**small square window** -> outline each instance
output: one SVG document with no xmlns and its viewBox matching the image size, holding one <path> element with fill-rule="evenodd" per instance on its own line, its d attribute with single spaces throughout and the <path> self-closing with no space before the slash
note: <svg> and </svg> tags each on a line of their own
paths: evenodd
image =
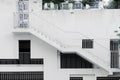
<svg viewBox="0 0 120 80">
<path fill-rule="evenodd" d="M 82 42 L 82 48 L 93 48 L 93 39 L 83 39 Z"/>
</svg>

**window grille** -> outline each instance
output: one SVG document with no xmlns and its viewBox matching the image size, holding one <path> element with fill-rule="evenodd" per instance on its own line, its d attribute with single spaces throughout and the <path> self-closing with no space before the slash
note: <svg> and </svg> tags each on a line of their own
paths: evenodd
<svg viewBox="0 0 120 80">
<path fill-rule="evenodd" d="M 83 80 L 83 77 L 70 77 L 70 80 Z"/>
<path fill-rule="evenodd" d="M 93 39 L 83 39 L 82 42 L 82 48 L 93 48 Z"/>
<path fill-rule="evenodd" d="M 81 57 L 74 53 L 61 53 L 60 56 L 61 61 L 60 59 L 61 67 L 62 68 L 93 68 L 93 64 L 89 62 Z"/>
</svg>

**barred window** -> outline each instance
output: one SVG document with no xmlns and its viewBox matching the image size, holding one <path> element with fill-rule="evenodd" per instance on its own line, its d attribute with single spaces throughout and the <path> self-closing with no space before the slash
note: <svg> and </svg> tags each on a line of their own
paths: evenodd
<svg viewBox="0 0 120 80">
<path fill-rule="evenodd" d="M 82 48 L 93 48 L 93 39 L 83 39 L 82 42 Z"/>
<path fill-rule="evenodd" d="M 113 51 L 118 51 L 118 40 L 110 40 L 110 50 Z"/>
<path fill-rule="evenodd" d="M 0 59 L 0 65 L 4 65 L 2 64 L 6 65 L 10 65 L 9 64 L 11 65 L 22 64 L 36 64 L 34 65 L 39 64 L 44 64 L 43 58 L 33 58 L 29 60 L 22 58 L 24 59 L 19 60 L 21 59 Z"/>
<path fill-rule="evenodd" d="M 120 77 L 97 77 L 97 80 L 120 80 Z"/>
<path fill-rule="evenodd" d="M 83 80 L 83 77 L 70 77 L 70 80 Z"/>
<path fill-rule="evenodd" d="M 111 68 L 118 68 L 119 66 L 119 55 L 118 46 L 119 42 L 118 44 L 118 39 L 111 39 L 110 41 L 110 45 L 111 57 Z"/>
<path fill-rule="evenodd" d="M 43 78 L 44 74 L 41 70 L 41 72 L 37 71 L 39 72 L 0 72 L 0 79 L 3 80 L 44 80 L 44 76 Z"/>
<path fill-rule="evenodd" d="M 60 62 L 61 68 L 93 68 L 93 64 L 83 58 L 78 55 L 74 53 L 61 53 L 60 56 L 60 60 L 61 58 Z"/>
<path fill-rule="evenodd" d="M 114 51 L 112 52 L 111 53 L 111 68 L 119 68 L 119 53 Z"/>
</svg>

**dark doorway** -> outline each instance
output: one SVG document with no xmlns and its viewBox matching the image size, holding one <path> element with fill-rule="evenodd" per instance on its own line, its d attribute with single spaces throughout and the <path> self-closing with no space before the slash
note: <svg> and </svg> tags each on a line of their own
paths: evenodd
<svg viewBox="0 0 120 80">
<path fill-rule="evenodd" d="M 19 60 L 20 64 L 29 64 L 30 62 L 30 56 L 31 58 L 30 53 L 30 40 L 19 40 Z"/>
</svg>

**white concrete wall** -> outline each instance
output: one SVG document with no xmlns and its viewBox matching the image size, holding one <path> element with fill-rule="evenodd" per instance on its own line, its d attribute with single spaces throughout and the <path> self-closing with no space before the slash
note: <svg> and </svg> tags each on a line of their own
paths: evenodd
<svg viewBox="0 0 120 80">
<path fill-rule="evenodd" d="M 41 31 L 45 32 L 48 35 L 52 37 L 57 39 L 63 43 L 68 46 L 72 45 L 72 47 L 77 47 L 82 48 L 82 39 L 88 39 L 86 38 L 93 39 L 94 39 L 94 48 L 90 50 L 92 54 L 93 54 L 99 57 L 103 60 L 108 61 L 106 62 L 110 63 L 110 39 L 118 38 L 114 32 L 120 25 L 120 14 L 119 16 L 120 10 L 111 9 L 107 10 L 108 9 L 96 10 L 75 10 L 71 12 L 70 10 L 39 10 L 39 7 L 34 7 L 34 9 L 30 14 L 30 23 L 33 28 L 33 26 L 35 27 Z M 35 11 L 38 10 L 40 11 Z"/>
<path fill-rule="evenodd" d="M 16 4 L 15 0 L 0 0 L 0 59 L 6 59 L 11 58 L 9 59 L 18 58 L 18 40 L 31 40 L 31 57 L 34 58 L 44 58 L 44 65 L 21 65 L 0 65 L 0 71 L 44 71 L 44 80 L 69 80 L 70 75 L 75 75 L 77 74 L 84 77 L 84 80 L 94 80 L 96 76 L 106 76 L 107 74 L 108 73 L 101 69 L 66 69 L 60 69 L 58 62 L 59 63 L 58 57 L 57 50 L 46 43 L 35 37 L 31 35 L 15 35 L 12 33 L 14 25 L 13 18 L 13 12 L 17 11 L 16 10 Z M 105 11 L 93 11 L 94 14 L 98 12 L 99 16 L 96 14 L 97 18 L 96 23 L 106 23 L 104 21 L 100 22 L 98 21 L 104 20 L 107 22 L 105 25 L 107 25 L 110 23 L 111 25 L 103 27 L 105 24 L 101 24 L 101 26 L 93 24 L 94 20 L 92 16 L 89 14 L 86 12 L 92 13 L 88 11 L 85 11 L 86 14 L 88 14 L 88 15 L 92 20 L 92 21 L 90 20 L 92 23 L 90 27 L 93 27 L 98 30 L 98 32 L 90 28 L 86 30 L 88 30 L 88 32 L 83 32 L 90 24 L 88 21 L 85 25 L 82 19 L 83 17 L 84 16 L 88 16 L 82 13 L 84 13 L 84 11 L 77 11 L 73 14 L 69 14 L 71 13 L 66 11 L 65 12 L 61 11 L 57 11 L 47 12 L 46 11 L 40 12 L 43 18 L 46 18 L 45 16 L 47 16 L 47 19 L 49 21 L 52 23 L 53 22 L 59 26 L 66 31 L 67 30 L 74 31 L 79 31 L 92 38 L 98 39 L 100 36 L 101 44 L 108 48 L 109 44 L 108 43 L 110 42 L 107 42 L 110 37 L 116 35 L 111 35 L 112 32 L 111 32 L 115 25 L 116 29 L 119 24 L 117 19 L 116 21 L 117 16 L 116 18 L 115 18 L 115 14 L 118 15 L 119 11 L 116 10 L 113 14 L 108 11 L 107 12 Z M 97 54 L 96 52 L 96 54 L 105 58 L 110 58 L 107 56 L 105 56 L 105 53 Z M 72 26 L 76 23 L 74 22 L 77 21 L 77 25 L 80 24 L 78 21 L 82 22 L 81 27 L 76 26 Z M 67 24 L 69 19 L 70 21 L 72 17 L 73 19 L 74 23 L 70 23 L 72 25 Z M 101 13 L 102 16 L 102 12 L 105 14 L 102 18 L 99 13 Z M 114 16 L 114 18 L 112 17 L 107 16 L 107 14 L 112 15 Z M 104 44 L 103 42 L 102 44 L 103 40 L 104 37 L 107 40 L 104 40 Z M 85 26 L 85 28 L 81 28 L 84 24 Z M 85 76 L 90 74 L 92 74 L 91 76 L 87 76 L 87 77 Z M 93 31 L 91 30 L 95 31 L 95 32 L 88 33 L 91 31 Z M 106 30 L 110 31 L 106 34 Z M 99 28 L 99 29 L 95 27 L 96 26 L 100 27 Z M 71 39 L 72 36 L 71 37 L 68 33 L 67 36 L 68 34 Z M 110 21 L 108 22 L 107 21 L 108 19 Z M 40 8 L 36 8 L 34 9 L 38 9 Z M 76 34 L 72 34 L 72 35 L 76 35 Z M 112 23 L 111 22 L 114 22 L 116 23 Z M 105 29 L 105 30 L 102 29 L 106 28 Z M 79 38 L 82 39 L 82 37 Z M 99 52 L 99 51 L 100 50 L 96 51 Z M 112 29 L 109 28 L 111 27 Z M 100 35 L 99 37 L 97 36 Z M 57 36 L 60 37 L 62 36 Z M 83 16 L 81 16 L 82 14 Z M 95 15 L 91 15 L 93 16 Z M 106 36 L 107 34 L 108 36 Z M 76 37 L 78 36 L 74 36 Z M 108 18 L 105 18 L 106 17 Z M 64 24 L 66 25 L 63 25 Z M 60 26 L 61 25 L 63 26 Z M 95 33 L 97 34 L 94 34 Z M 102 34 L 99 34 L 100 33 Z M 107 39 L 106 38 L 107 37 Z"/>
</svg>

